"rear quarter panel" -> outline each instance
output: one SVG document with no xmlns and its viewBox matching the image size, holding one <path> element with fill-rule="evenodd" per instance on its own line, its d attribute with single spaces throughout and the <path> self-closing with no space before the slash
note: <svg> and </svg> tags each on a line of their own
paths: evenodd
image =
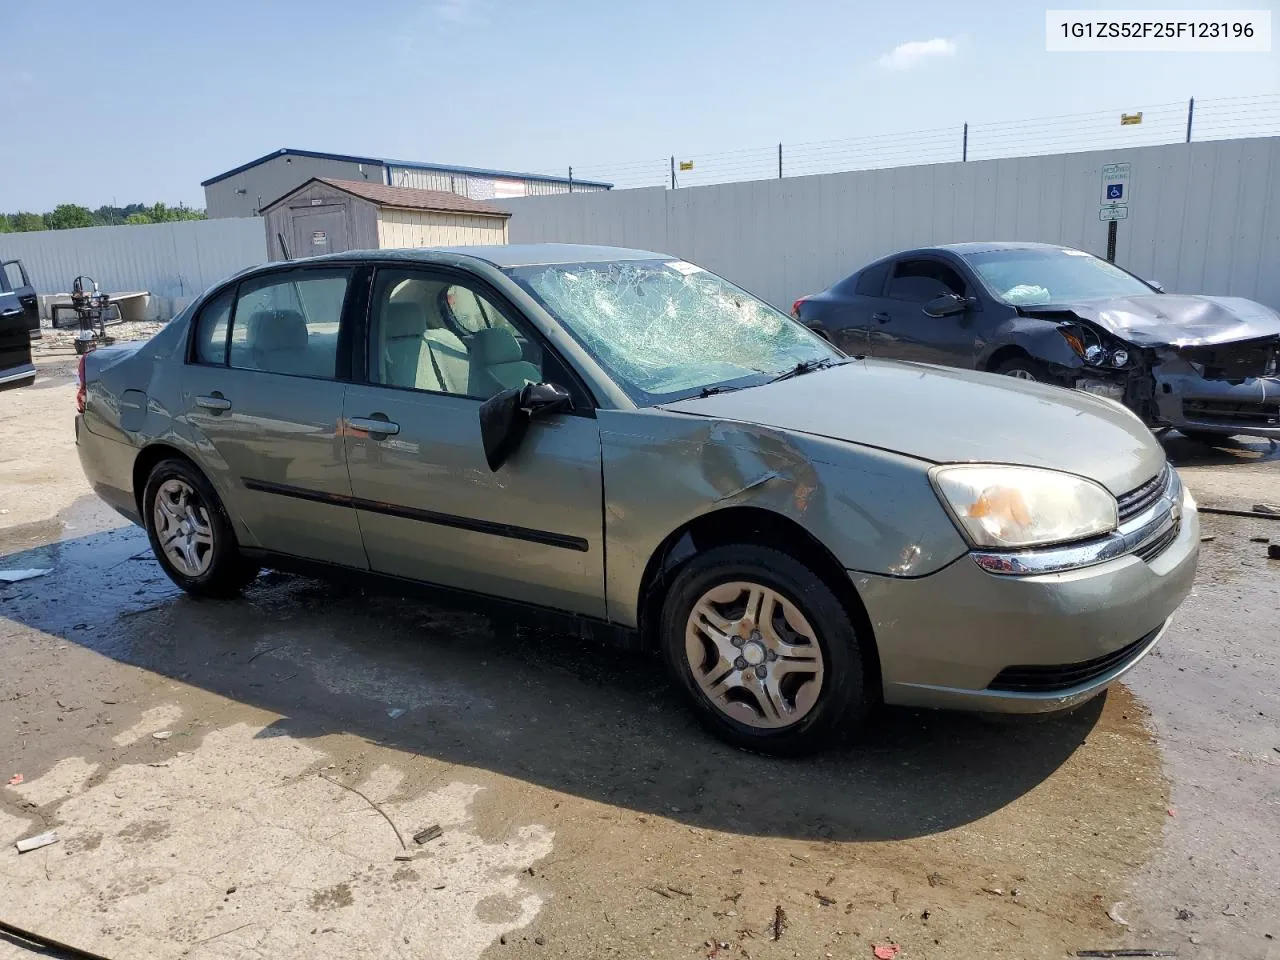
<svg viewBox="0 0 1280 960">
<path fill-rule="evenodd" d="M 607 599 L 610 619 L 627 626 L 637 626 L 640 589 L 648 562 L 671 533 L 710 511 L 745 505 L 766 509 L 792 519 L 824 545 L 846 569 L 900 576 L 923 576 L 947 565 L 967 549 L 931 488 L 924 462 L 884 451 L 738 422 L 643 409 L 599 411 L 604 477 Z"/>
</svg>

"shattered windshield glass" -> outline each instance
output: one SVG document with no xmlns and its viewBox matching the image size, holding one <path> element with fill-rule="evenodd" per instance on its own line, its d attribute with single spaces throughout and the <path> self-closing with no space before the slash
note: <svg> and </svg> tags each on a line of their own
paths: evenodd
<svg viewBox="0 0 1280 960">
<path fill-rule="evenodd" d="M 1015 305 L 1037 305 L 1107 297 L 1150 295 L 1154 291 L 1137 278 L 1108 262 L 1081 251 L 1060 249 L 1013 249 L 964 255 L 964 259 L 975 269 L 989 288 L 1006 302 Z"/>
<path fill-rule="evenodd" d="M 821 338 L 776 309 L 713 274 L 683 261 L 649 260 L 542 265 L 511 268 L 506 272 L 537 299 L 611 375 L 635 402 L 644 405 L 685 397 L 707 389 L 756 386 L 806 361 L 841 359 L 842 355 Z"/>
</svg>

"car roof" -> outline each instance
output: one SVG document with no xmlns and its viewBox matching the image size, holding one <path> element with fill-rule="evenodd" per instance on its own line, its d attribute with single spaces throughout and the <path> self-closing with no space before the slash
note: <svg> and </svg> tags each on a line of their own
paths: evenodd
<svg viewBox="0 0 1280 960">
<path fill-rule="evenodd" d="M 274 261 L 271 266 L 280 266 L 286 263 L 311 263 L 331 261 L 397 261 L 426 263 L 456 262 L 457 257 L 468 257 L 502 268 L 536 265 L 634 260 L 675 259 L 663 253 L 620 247 L 555 243 L 458 246 L 452 247 L 357 250 L 286 261 Z"/>
<path fill-rule="evenodd" d="M 1055 244 L 1026 241 L 969 241 L 941 244 L 929 247 L 895 253 L 881 259 L 897 258 L 906 256 L 948 253 L 962 256 L 970 254 L 1020 250 L 1065 250 L 1070 248 Z"/>
</svg>

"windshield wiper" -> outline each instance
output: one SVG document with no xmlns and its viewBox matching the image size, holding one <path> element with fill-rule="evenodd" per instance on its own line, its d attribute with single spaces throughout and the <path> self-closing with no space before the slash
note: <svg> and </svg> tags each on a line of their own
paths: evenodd
<svg viewBox="0 0 1280 960">
<path fill-rule="evenodd" d="M 772 378 L 768 383 L 774 383 L 843 363 L 847 360 L 828 357 L 812 360 L 801 361 L 792 368 Z"/>
<path fill-rule="evenodd" d="M 716 385 L 702 388 L 698 394 L 699 398 L 704 398 L 723 393 L 731 392 L 737 390 L 743 389 L 743 386 Z"/>
</svg>

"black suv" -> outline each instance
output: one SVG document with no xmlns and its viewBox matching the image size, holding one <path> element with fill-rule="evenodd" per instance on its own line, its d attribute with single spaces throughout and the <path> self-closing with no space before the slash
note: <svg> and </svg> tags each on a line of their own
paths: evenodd
<svg viewBox="0 0 1280 960">
<path fill-rule="evenodd" d="M 20 260 L 0 262 L 0 385 L 34 381 L 36 373 L 31 356 L 30 340 L 41 337 L 39 321 L 37 297 Z"/>
</svg>

